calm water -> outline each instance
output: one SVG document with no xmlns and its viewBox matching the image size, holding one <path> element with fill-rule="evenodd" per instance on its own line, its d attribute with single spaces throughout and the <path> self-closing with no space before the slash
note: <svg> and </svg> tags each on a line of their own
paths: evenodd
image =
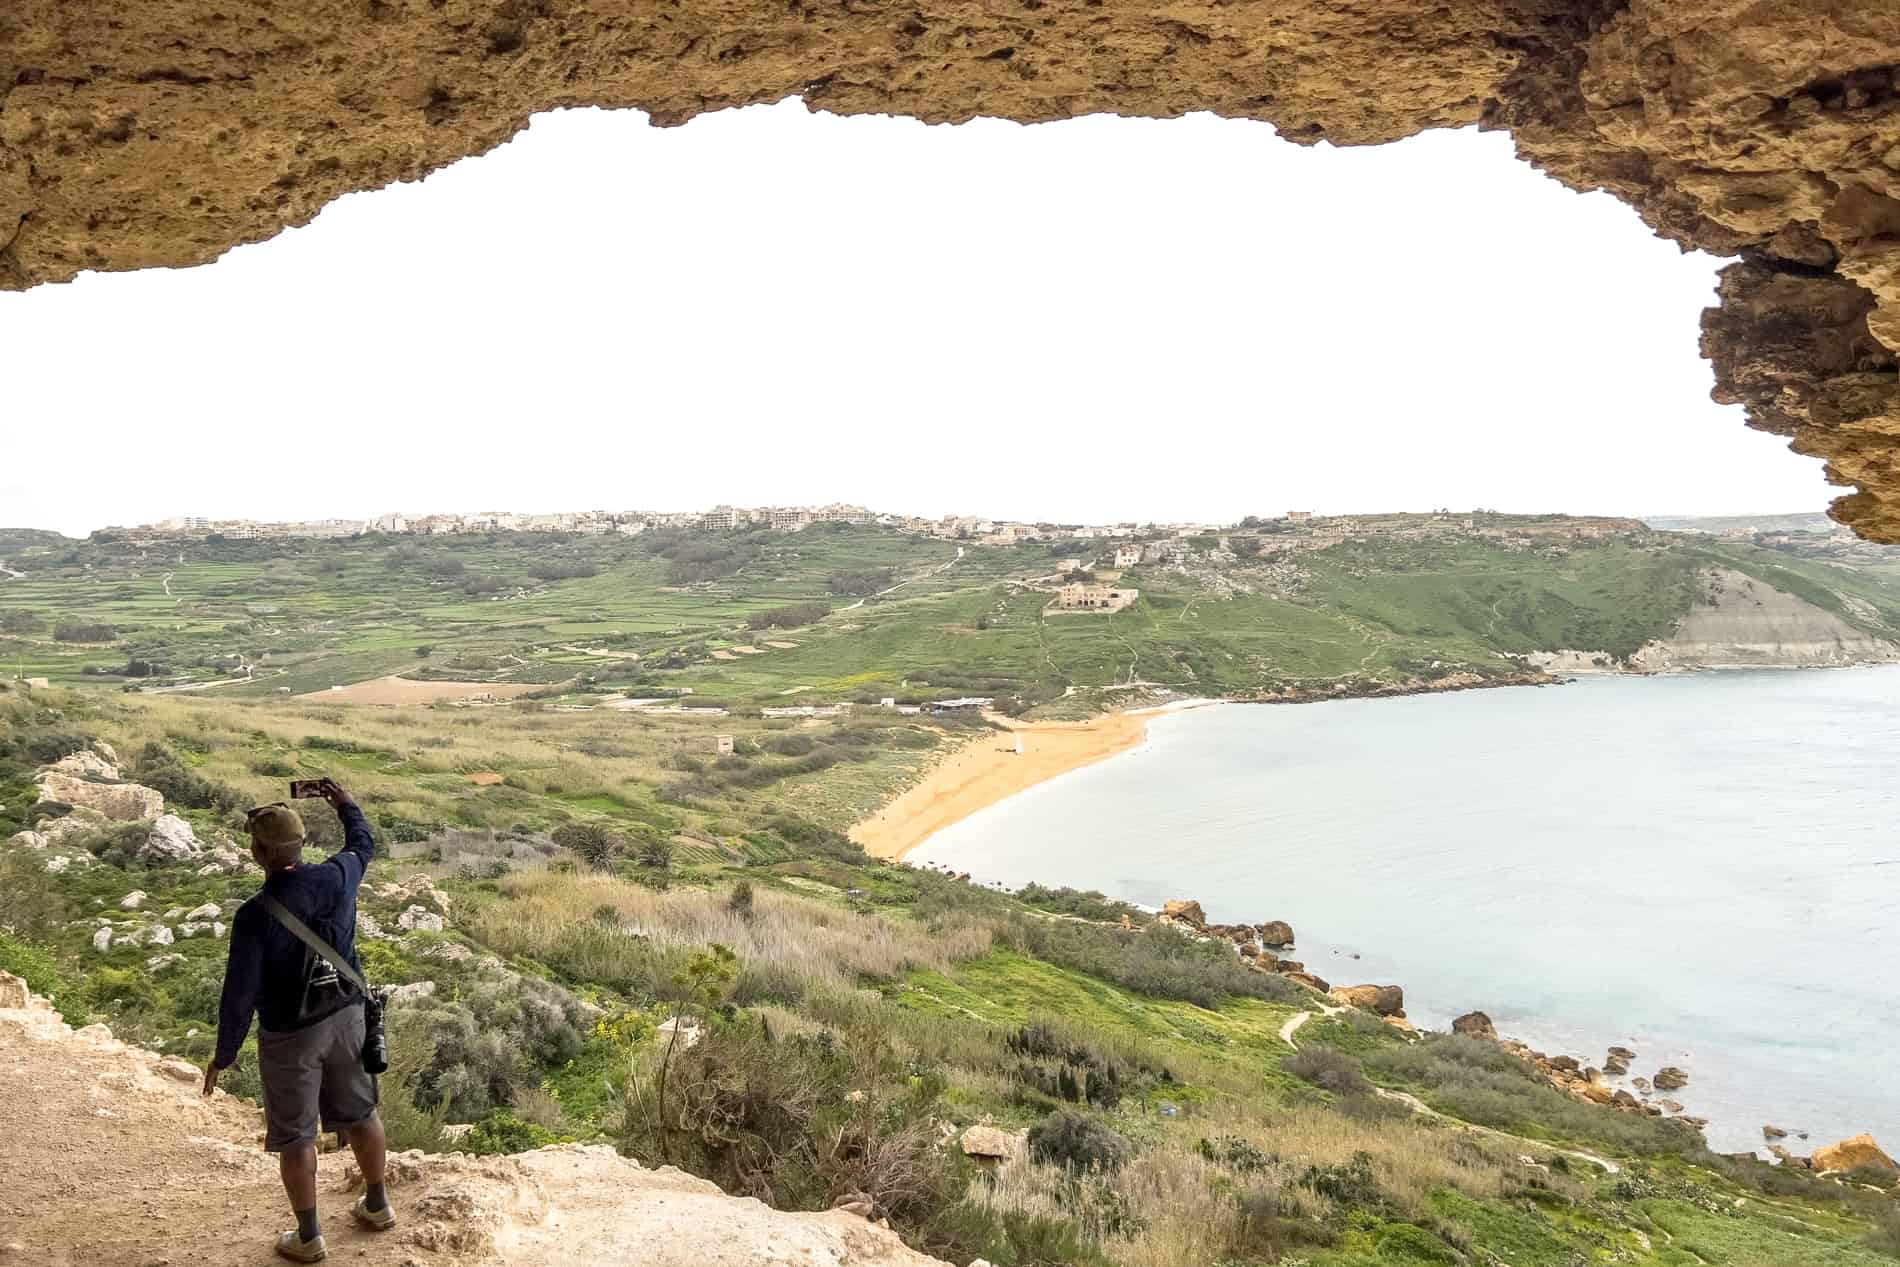
<svg viewBox="0 0 1900 1267">
<path fill-rule="evenodd" d="M 1501 1032 L 1599 1065 L 1610 1043 L 1636 1049 L 1635 1075 L 1680 1064 L 1692 1081 L 1673 1097 L 1712 1122 L 1708 1138 L 1720 1150 L 1760 1147 L 1763 1122 L 1810 1132 L 1815 1143 L 1870 1130 L 1893 1152 L 1900 1139 L 1900 669 L 1817 672 L 1730 672 L 1299 706 L 1220 706 L 1158 718 L 1145 747 L 1033 789 L 943 831 L 912 855 L 1014 886 L 1032 880 L 1095 889 L 1145 905 L 1194 896 L 1216 922 L 1288 919 L 1299 935 L 1298 957 L 1333 984 L 1401 983 L 1413 1021 L 1438 1029 L 1471 1007 L 1490 1012 Z"/>
</svg>

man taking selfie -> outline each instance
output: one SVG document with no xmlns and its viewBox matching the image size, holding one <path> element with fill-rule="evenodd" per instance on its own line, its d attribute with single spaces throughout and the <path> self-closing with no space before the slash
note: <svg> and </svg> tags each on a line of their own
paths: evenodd
<svg viewBox="0 0 1900 1267">
<path fill-rule="evenodd" d="M 206 1068 L 203 1093 L 209 1097 L 222 1071 L 233 1066 L 255 1014 L 259 1023 L 258 1064 L 266 1116 L 265 1149 L 279 1154 L 281 1177 L 298 1223 L 275 1243 L 278 1254 L 298 1262 L 317 1262 L 328 1255 L 317 1214 L 317 1137 L 320 1129 L 345 1135 L 368 1185 L 350 1212 L 357 1223 L 380 1232 L 396 1222 L 385 1195 L 385 1140 L 374 1073 L 381 1070 L 380 1016 L 366 1026 L 366 993 L 354 946 L 357 890 L 376 849 L 367 819 L 347 791 L 328 778 L 293 785 L 293 795 L 321 796 L 343 823 L 344 847 L 321 864 L 303 864 L 304 826 L 296 811 L 282 802 L 250 809 L 247 818 L 253 857 L 265 872 L 262 888 L 234 915 L 215 1054 Z M 365 1050 L 367 1034 L 376 1034 L 374 1058 Z"/>
</svg>

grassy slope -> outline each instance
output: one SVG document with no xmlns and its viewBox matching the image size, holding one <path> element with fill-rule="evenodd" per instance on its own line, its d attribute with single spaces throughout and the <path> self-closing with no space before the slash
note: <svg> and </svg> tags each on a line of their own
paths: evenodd
<svg viewBox="0 0 1900 1267">
<path fill-rule="evenodd" d="M 1843 1207 L 1830 1188 L 1764 1196 L 1701 1164 L 1648 1150 L 1626 1116 L 1565 1102 L 1560 1117 L 1535 1085 L 1507 1078 L 1484 1106 L 1520 1133 L 1622 1156 L 1625 1176 L 1555 1176 L 1544 1189 L 1516 1156 L 1549 1157 L 1542 1143 L 1474 1139 L 1403 1116 L 1363 1121 L 1285 1068 L 1278 1030 L 1303 1005 L 1231 997 L 1215 1009 L 1139 992 L 999 944 L 986 952 L 970 928 L 1034 914 L 1012 898 L 798 844 L 771 828 L 786 799 L 777 786 L 690 807 L 655 803 L 652 788 L 677 776 L 666 762 L 694 725 L 504 708 L 475 716 L 444 710 L 335 709 L 283 701 L 224 702 L 11 693 L 0 697 L 12 733 L 61 728 L 109 737 L 126 754 L 155 739 L 184 756 L 192 769 L 262 799 L 283 781 L 251 767 L 272 762 L 347 776 L 385 827 L 435 813 L 460 822 L 663 824 L 684 831 L 662 895 L 651 871 L 622 862 L 637 884 L 546 872 L 547 855 L 525 839 L 430 866 L 427 843 L 395 845 L 387 876 L 428 868 L 454 895 L 452 931 L 365 943 L 372 971 L 381 981 L 435 980 L 439 1001 L 486 1007 L 484 971 L 433 957 L 441 942 L 492 942 L 520 972 L 550 979 L 604 1009 L 573 1049 L 516 1084 L 514 1111 L 555 1124 L 529 1128 L 499 1109 L 483 1129 L 494 1147 L 614 1132 L 627 1068 L 652 1050 L 666 979 L 636 942 L 603 934 L 590 914 L 605 902 L 650 930 L 664 957 L 717 935 L 728 885 L 741 876 L 775 901 L 770 917 L 801 950 L 835 945 L 840 966 L 798 969 L 759 926 L 736 943 L 749 955 L 747 1002 L 790 1024 L 837 1023 L 851 980 L 882 992 L 871 1014 L 892 1042 L 950 1077 L 943 1110 L 957 1120 L 1030 1125 L 1051 1103 L 1017 1083 L 1000 1039 L 1022 1023 L 1042 1022 L 1119 1059 L 1167 1074 L 1138 1080 L 1107 1119 L 1137 1143 L 1137 1163 L 1093 1199 L 1133 1202 L 1141 1223 L 1107 1231 L 1078 1214 L 1043 1167 L 1017 1167 L 993 1195 L 1092 1228 L 1111 1261 L 1176 1265 L 1209 1262 L 1205 1231 L 1233 1217 L 1232 1194 L 1261 1179 L 1200 1158 L 1200 1140 L 1234 1138 L 1278 1156 L 1294 1221 L 1331 1240 L 1297 1250 L 1313 1265 L 1471 1260 L 1560 1265 L 1582 1262 L 1876 1265 L 1865 1209 Z M 37 878 L 40 905 L 65 904 L 59 920 L 0 938 L 0 966 L 25 971 L 77 1020 L 106 1019 L 125 1035 L 197 1059 L 207 1054 L 223 943 L 200 937 L 172 945 L 186 961 L 154 974 L 143 967 L 151 948 L 91 950 L 92 918 L 136 885 L 151 912 L 246 897 L 252 876 L 197 877 L 190 868 L 99 867 Z M 1449 1107 L 1475 1092 L 1447 1065 L 1425 1082 L 1380 1073 L 1382 1054 L 1410 1054 L 1385 1026 L 1346 1017 L 1308 1022 L 1300 1043 L 1343 1051 L 1371 1073 Z M 1378 1196 L 1315 1197 L 1301 1178 L 1312 1166 L 1343 1167 L 1367 1151 Z M 464 766 L 501 767 L 509 784 L 474 790 L 455 771 Z M 403 902 L 370 895 L 364 909 L 389 928 Z M 213 811 L 187 811 L 204 836 L 233 827 Z M 702 922 L 662 934 L 664 903 Z M 839 727 L 772 728 L 753 722 L 758 736 L 831 733 Z M 14 783 L 0 809 L 16 817 L 30 798 Z M 37 857 L 0 847 L 0 865 L 37 867 Z M 326 745 L 347 738 L 369 750 L 348 753 Z M 805 970 L 834 984 L 795 986 Z M 498 867 L 520 879 L 482 879 Z"/>
<path fill-rule="evenodd" d="M 1625 654 L 1669 629 L 1691 601 L 1693 570 L 1717 561 L 1752 571 L 1883 633 L 1900 628 L 1900 565 L 1671 537 L 1523 549 L 1474 538 L 1349 543 L 1316 553 L 1237 561 L 1196 560 L 1192 571 L 1138 566 L 1121 579 L 1143 590 L 1138 606 L 1110 616 L 1044 616 L 1047 595 L 1022 586 L 1058 566 L 1047 546 L 966 547 L 879 530 L 839 528 L 797 534 L 637 539 L 514 536 L 190 544 L 167 554 L 93 542 L 15 556 L 29 575 L 0 583 L 0 616 L 29 612 L 36 623 L 0 640 L 7 669 L 64 682 L 116 685 L 129 656 L 160 664 L 169 682 L 231 678 L 242 655 L 259 676 L 215 689 L 232 696 L 300 693 L 395 672 L 612 690 L 689 687 L 704 698 L 740 704 L 983 693 L 1046 703 L 1079 689 L 1090 707 L 1113 702 L 1111 688 L 1147 682 L 1202 695 L 1511 670 L 1506 656 L 1561 646 Z M 810 601 L 832 609 L 820 624 L 785 630 L 749 630 L 748 615 Z M 113 625 L 119 638 L 109 645 L 58 644 L 49 635 L 61 619 Z M 839 573 L 888 573 L 897 589 L 866 601 L 831 591 Z M 683 552 L 728 552 L 712 579 L 672 585 Z M 537 581 L 550 567 L 594 573 Z"/>
</svg>

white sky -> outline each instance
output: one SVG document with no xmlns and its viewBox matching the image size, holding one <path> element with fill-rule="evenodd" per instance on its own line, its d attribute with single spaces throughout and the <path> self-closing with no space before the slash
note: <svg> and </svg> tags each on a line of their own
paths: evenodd
<svg viewBox="0 0 1900 1267">
<path fill-rule="evenodd" d="M 276 519 L 426 510 L 633 508 L 851 501 L 881 509 L 1063 520 L 1230 520 L 1249 513 L 1488 507 L 1523 511 L 1719 513 L 1819 509 L 1830 495 L 1818 467 L 1713 403 L 1696 336 L 1718 261 L 1681 254 L 1606 195 L 1576 195 L 1515 160 L 1504 135 L 1446 131 L 1375 149 L 1296 148 L 1261 125 L 1198 116 L 1169 122 L 1099 117 L 1034 127 L 815 116 L 793 101 L 651 130 L 637 112 L 543 114 L 514 142 L 417 183 L 340 199 L 311 224 L 198 269 L 107 274 L 0 298 L 0 346 L 11 369 L 0 422 L 0 524 L 76 532 L 185 514 Z"/>
</svg>

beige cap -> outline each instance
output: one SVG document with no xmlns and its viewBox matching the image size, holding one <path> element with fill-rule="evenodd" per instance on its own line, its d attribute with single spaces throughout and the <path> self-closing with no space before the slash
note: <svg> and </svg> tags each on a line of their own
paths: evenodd
<svg viewBox="0 0 1900 1267">
<path fill-rule="evenodd" d="M 278 802 L 254 808 L 248 811 L 246 825 L 254 844 L 269 847 L 301 843 L 305 838 L 304 826 L 296 811 L 286 803 Z"/>
</svg>

